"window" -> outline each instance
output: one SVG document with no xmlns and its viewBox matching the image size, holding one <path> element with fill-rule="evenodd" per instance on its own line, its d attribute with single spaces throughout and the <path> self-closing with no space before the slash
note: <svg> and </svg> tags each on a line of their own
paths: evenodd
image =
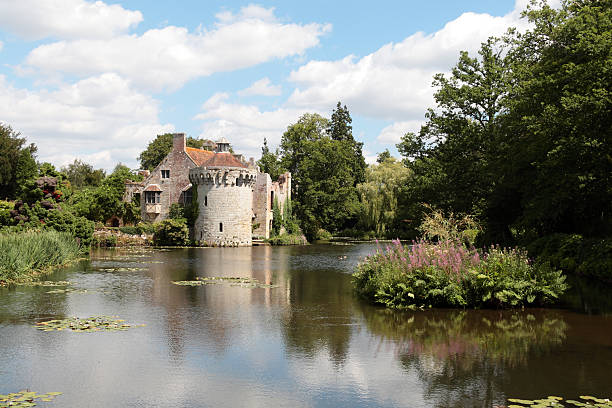
<svg viewBox="0 0 612 408">
<path fill-rule="evenodd" d="M 223 232 L 223 223 L 220 223 L 219 226 L 219 231 L 222 232 Z"/>
<path fill-rule="evenodd" d="M 160 204 L 161 192 L 157 191 L 146 191 L 145 194 L 145 202 L 148 204 Z"/>
<path fill-rule="evenodd" d="M 192 201 L 192 190 L 190 189 L 183 192 L 183 204 L 186 205 L 190 204 Z"/>
<path fill-rule="evenodd" d="M 270 207 L 272 208 L 274 204 L 274 191 L 271 191 L 270 202 Z"/>
<path fill-rule="evenodd" d="M 161 170 L 161 178 L 164 179 L 170 178 L 170 170 Z"/>
<path fill-rule="evenodd" d="M 205 196 L 204 199 L 204 205 L 207 206 L 207 196 Z"/>
</svg>

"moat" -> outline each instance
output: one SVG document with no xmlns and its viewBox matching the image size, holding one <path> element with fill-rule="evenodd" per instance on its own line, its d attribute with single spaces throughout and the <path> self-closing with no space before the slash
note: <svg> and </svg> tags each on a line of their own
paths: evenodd
<svg viewBox="0 0 612 408">
<path fill-rule="evenodd" d="M 506 404 L 506 398 L 538 398 L 556 394 L 570 399 L 581 395 L 612 396 L 612 310 L 609 292 L 576 282 L 560 308 L 501 311 L 428 310 L 413 312 L 390 311 L 368 305 L 353 295 L 350 275 L 359 259 L 375 250 L 375 244 L 272 247 L 106 250 L 94 251 L 89 259 L 54 273 L 47 279 L 70 281 L 71 292 L 51 293 L 48 287 L 0 288 L 0 395 L 25 389 L 40 392 L 58 391 L 64 393 L 52 402 L 38 404 L 51 407 L 257 407 L 492 407 Z M 128 322 L 147 326 L 109 333 L 43 332 L 32 326 L 43 320 L 95 315 L 118 316 Z M 190 287 L 174 285 L 170 282 L 206 277 L 250 277 L 272 287 L 246 287 L 221 284 Z M 583 302 L 583 293 L 588 290 L 589 303 Z"/>
</svg>

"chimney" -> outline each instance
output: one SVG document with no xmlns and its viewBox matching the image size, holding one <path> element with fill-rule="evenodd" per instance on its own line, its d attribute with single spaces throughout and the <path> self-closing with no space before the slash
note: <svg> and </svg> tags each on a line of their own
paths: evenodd
<svg viewBox="0 0 612 408">
<path fill-rule="evenodd" d="M 185 134 L 183 133 L 174 133 L 173 136 L 173 151 L 185 151 L 186 145 L 186 141 Z"/>
</svg>

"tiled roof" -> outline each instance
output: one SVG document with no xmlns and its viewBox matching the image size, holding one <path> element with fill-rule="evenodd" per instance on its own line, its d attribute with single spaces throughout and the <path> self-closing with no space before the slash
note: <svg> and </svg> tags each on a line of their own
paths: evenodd
<svg viewBox="0 0 612 408">
<path fill-rule="evenodd" d="M 148 185 L 144 190 L 145 191 L 164 191 L 156 184 L 150 184 L 152 185 Z"/>
<path fill-rule="evenodd" d="M 186 152 L 195 163 L 197 166 L 201 166 L 207 161 L 215 154 L 214 152 L 190 147 L 186 147 Z"/>
<path fill-rule="evenodd" d="M 230 153 L 226 152 L 220 152 L 215 154 L 207 161 L 200 166 L 207 167 L 238 167 L 245 168 L 247 167 Z"/>
</svg>

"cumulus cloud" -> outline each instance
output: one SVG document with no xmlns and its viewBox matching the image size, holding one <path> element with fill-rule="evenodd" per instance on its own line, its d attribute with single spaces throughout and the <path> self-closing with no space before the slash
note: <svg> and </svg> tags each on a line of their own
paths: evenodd
<svg viewBox="0 0 612 408">
<path fill-rule="evenodd" d="M 413 120 L 411 121 L 405 121 L 395 122 L 383 128 L 377 138 L 378 142 L 389 144 L 395 144 L 399 143 L 402 136 L 409 132 L 418 133 L 421 126 L 424 122 L 419 120 Z"/>
<path fill-rule="evenodd" d="M 143 20 L 142 14 L 138 11 L 127 10 L 119 5 L 109 5 L 101 1 L 89 2 L 82 0 L 55 0 L 51 1 L 29 0 L 19 0 L 17 1 L 0 1 L 0 27 L 29 40 L 37 40 L 49 37 L 69 39 L 70 38 L 90 38 L 107 39 L 125 32 Z"/>
<path fill-rule="evenodd" d="M 5 76 L 0 76 L 0 118 L 38 146 L 38 158 L 42 161 L 48 161 L 60 166 L 68 163 L 78 157 L 87 161 L 95 166 L 110 169 L 119 161 L 133 167 L 137 167 L 136 158 L 155 135 L 175 130 L 171 124 L 159 124 L 158 117 L 159 106 L 156 100 L 133 89 L 129 82 L 115 74 L 104 74 L 99 76 L 84 79 L 74 84 L 64 84 L 54 91 L 44 90 L 35 91 L 18 88 L 9 83 Z"/>
<path fill-rule="evenodd" d="M 269 78 L 265 77 L 255 82 L 249 87 L 245 89 L 238 92 L 239 95 L 244 96 L 260 95 L 263 96 L 278 96 L 282 94 L 282 90 L 280 85 L 272 85 Z"/>
<path fill-rule="evenodd" d="M 275 18 L 272 10 L 249 5 L 236 14 L 228 12 L 217 15 L 218 20 L 211 30 L 200 29 L 193 33 L 182 27 L 170 26 L 159 29 L 151 29 L 140 35 L 122 35 L 103 40 L 95 39 L 81 39 L 73 41 L 61 41 L 43 45 L 32 50 L 26 59 L 26 68 L 33 68 L 42 73 L 65 73 L 80 76 L 88 76 L 108 72 L 115 72 L 139 85 L 152 89 L 177 89 L 190 80 L 217 72 L 237 70 L 278 58 L 302 54 L 305 50 L 319 44 L 319 38 L 330 29 L 330 25 L 312 24 L 283 24 Z"/>
<path fill-rule="evenodd" d="M 200 137 L 214 140 L 225 137 L 233 144 L 234 150 L 248 157 L 260 157 L 264 136 L 272 146 L 279 144 L 282 135 L 290 124 L 296 123 L 305 110 L 298 108 L 284 108 L 268 111 L 261 111 L 257 106 L 234 103 L 229 102 L 230 95 L 226 93 L 217 93 L 207 100 L 202 107 L 202 112 L 195 116 L 195 119 L 204 121 Z"/>
</svg>

